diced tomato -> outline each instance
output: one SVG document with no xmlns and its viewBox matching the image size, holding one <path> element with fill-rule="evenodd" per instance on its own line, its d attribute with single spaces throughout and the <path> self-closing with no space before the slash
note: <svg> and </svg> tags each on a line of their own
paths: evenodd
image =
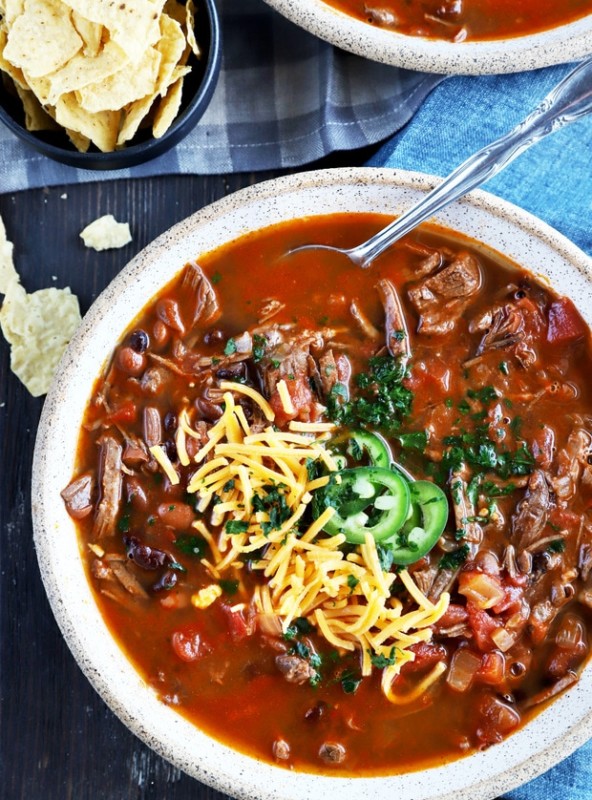
<svg viewBox="0 0 592 800">
<path fill-rule="evenodd" d="M 524 594 L 524 588 L 527 581 L 526 576 L 520 576 L 522 579 L 522 586 L 508 585 L 504 585 L 504 597 L 500 602 L 493 606 L 493 613 L 500 614 L 504 612 L 511 614 L 518 612 L 521 607 Z"/>
<path fill-rule="evenodd" d="M 174 652 L 181 660 L 189 663 L 195 661 L 210 652 L 211 648 L 204 640 L 198 629 L 192 625 L 181 630 L 176 631 L 172 634 L 171 643 Z"/>
<path fill-rule="evenodd" d="M 548 321 L 547 340 L 552 343 L 562 344 L 584 338 L 588 331 L 586 324 L 579 314 L 571 300 L 565 296 L 552 302 L 548 311 Z"/>
<path fill-rule="evenodd" d="M 110 424 L 127 422 L 127 423 L 135 421 L 137 416 L 137 405 L 132 401 L 127 401 L 118 408 L 113 411 L 105 418 L 105 422 Z"/>
<path fill-rule="evenodd" d="M 520 722 L 520 716 L 517 710 L 497 696 L 487 693 L 479 699 L 478 709 L 480 724 L 477 730 L 477 736 L 482 745 L 486 746 L 499 742 L 517 727 Z"/>
<path fill-rule="evenodd" d="M 503 682 L 505 671 L 505 660 L 503 654 L 498 651 L 494 651 L 489 653 L 484 654 L 482 658 L 482 663 L 476 677 L 482 682 L 491 685 L 497 685 Z"/>
<path fill-rule="evenodd" d="M 237 643 L 253 633 L 253 627 L 247 621 L 242 610 L 234 610 L 223 602 L 220 607 L 226 618 L 229 632 L 233 641 Z"/>
<path fill-rule="evenodd" d="M 482 652 L 488 652 L 496 648 L 491 637 L 491 633 L 501 626 L 501 622 L 492 616 L 485 610 L 481 610 L 469 602 L 467 605 L 467 609 L 469 617 L 469 624 L 473 633 L 476 647 Z"/>
<path fill-rule="evenodd" d="M 429 368 L 424 361 L 418 361 L 414 364 L 410 375 L 404 382 L 405 386 L 410 390 L 419 398 L 423 397 L 431 403 L 438 402 L 448 396 L 450 389 L 450 372 L 449 368 L 444 361 L 436 357 L 430 359 Z"/>
<path fill-rule="evenodd" d="M 271 406 L 276 416 L 275 422 L 279 427 L 294 419 L 300 419 L 307 422 L 310 415 L 310 408 L 313 402 L 313 395 L 308 380 L 305 376 L 296 375 L 292 378 L 284 379 L 294 410 L 291 414 L 285 410 L 279 394 L 277 390 L 274 391 L 269 400 Z"/>
<path fill-rule="evenodd" d="M 427 670 L 440 661 L 447 661 L 448 656 L 447 651 L 444 645 L 424 642 L 420 642 L 408 648 L 415 653 L 415 657 L 414 661 L 406 663 L 401 670 L 401 674 L 404 674 Z"/>
</svg>

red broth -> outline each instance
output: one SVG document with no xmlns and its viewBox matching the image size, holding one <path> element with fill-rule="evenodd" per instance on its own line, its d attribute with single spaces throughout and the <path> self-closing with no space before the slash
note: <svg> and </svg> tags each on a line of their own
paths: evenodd
<svg viewBox="0 0 592 800">
<path fill-rule="evenodd" d="M 503 740 L 576 680 L 587 655 L 590 630 L 592 543 L 592 408 L 590 331 L 570 302 L 537 283 L 533 276 L 467 240 L 427 226 L 403 240 L 365 271 L 325 252 L 279 259 L 289 248 L 315 240 L 351 247 L 386 223 L 379 215 L 338 215 L 278 225 L 240 239 L 198 260 L 219 307 L 216 315 L 195 318 L 195 294 L 185 272 L 169 284 L 134 320 L 93 390 L 81 432 L 75 481 L 65 493 L 66 506 L 76 519 L 88 575 L 103 617 L 128 657 L 161 699 L 210 735 L 247 754 L 301 771 L 337 774 L 376 775 L 410 771 L 453 760 Z M 181 410 L 190 406 L 192 425 L 207 436 L 224 408 L 217 384 L 230 378 L 262 391 L 277 410 L 276 426 L 286 429 L 288 419 L 337 418 L 342 429 L 362 428 L 384 434 L 395 461 L 415 477 L 439 484 L 448 497 L 447 527 L 435 546 L 406 568 L 421 591 L 435 603 L 447 591 L 451 602 L 392 684 L 398 698 L 408 697 L 438 662 L 445 668 L 411 703 L 390 703 L 380 686 L 385 662 L 376 661 L 370 676 L 361 677 L 362 652 L 334 647 L 321 635 L 313 616 L 299 618 L 286 630 L 253 611 L 253 594 L 265 581 L 250 555 L 215 578 L 207 565 L 221 528 L 211 523 L 213 510 L 196 511 L 196 498 L 185 491 L 197 465 L 181 466 L 175 440 Z M 397 396 L 410 397 L 410 410 L 393 426 L 395 413 L 381 417 L 378 378 L 363 387 L 372 357 L 384 367 L 401 360 L 384 346 L 388 321 L 377 285 L 394 287 L 402 305 L 411 353 Z M 305 331 L 323 331 L 324 342 L 306 353 L 320 364 L 329 340 L 337 359 L 346 357 L 350 370 L 337 369 L 353 405 L 349 412 L 342 393 L 315 388 L 311 375 L 306 397 L 296 374 L 284 373 L 294 408 L 289 415 L 277 401 L 277 387 L 260 371 L 282 369 L 278 359 L 295 355 Z M 241 355 L 241 335 L 250 329 L 280 335 L 289 353 L 252 336 L 252 350 Z M 120 446 L 114 507 L 109 511 L 108 440 Z M 147 449 L 157 440 L 182 480 L 173 486 Z M 396 578 L 397 564 L 383 567 L 394 579 L 392 596 L 408 607 L 411 601 Z M 205 609 L 192 602 L 200 590 L 215 585 L 221 591 Z M 258 413 L 247 396 L 236 394 L 253 426 Z M 198 519 L 209 529 L 210 542 L 192 524 Z M 371 408 L 354 403 L 365 392 L 372 398 Z M 366 412 L 374 414 L 372 425 L 361 418 Z"/>
<path fill-rule="evenodd" d="M 518 0 L 514 2 L 507 0 L 413 0 L 405 3 L 401 0 L 325 0 L 329 4 L 355 18 L 386 29 L 409 35 L 454 41 L 502 39 L 533 34 L 575 21 L 591 13 L 592 7 L 590 0 L 567 0 L 560 2 L 553 0 Z"/>
</svg>

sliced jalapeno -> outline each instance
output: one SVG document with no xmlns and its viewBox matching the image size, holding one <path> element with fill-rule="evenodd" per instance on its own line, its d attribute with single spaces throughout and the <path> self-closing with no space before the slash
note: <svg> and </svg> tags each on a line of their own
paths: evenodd
<svg viewBox="0 0 592 800">
<path fill-rule="evenodd" d="M 347 432 L 333 440 L 329 445 L 349 456 L 356 466 L 366 466 L 365 461 L 369 462 L 367 466 L 374 466 L 389 469 L 392 460 L 392 456 L 389 446 L 382 436 L 365 430 L 358 430 Z"/>
<path fill-rule="evenodd" d="M 428 553 L 434 546 L 443 532 L 448 519 L 449 509 L 447 497 L 443 491 L 435 484 L 429 481 L 420 480 L 409 483 L 411 510 L 402 528 L 384 543 L 392 551 L 394 564 L 407 565 L 415 562 Z"/>
<path fill-rule="evenodd" d="M 343 533 L 349 543 L 364 544 L 368 531 L 378 543 L 395 535 L 402 527 L 408 516 L 410 504 L 410 491 L 409 484 L 399 473 L 378 467 L 359 467 L 334 473 L 332 481 L 316 494 L 312 510 L 317 517 L 329 506 L 335 508 L 335 513 L 323 529 L 331 535 Z"/>
</svg>

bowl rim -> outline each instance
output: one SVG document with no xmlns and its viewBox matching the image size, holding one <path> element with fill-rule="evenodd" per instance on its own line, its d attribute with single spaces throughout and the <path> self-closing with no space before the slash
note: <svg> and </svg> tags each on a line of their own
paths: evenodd
<svg viewBox="0 0 592 800">
<path fill-rule="evenodd" d="M 0 104 L 0 121 L 17 137 L 35 150 L 56 161 L 75 167 L 91 170 L 112 170 L 132 167 L 162 155 L 181 141 L 197 123 L 206 110 L 215 90 L 220 71 L 222 51 L 220 18 L 215 0 L 199 0 L 205 9 L 209 34 L 209 45 L 201 80 L 194 94 L 163 135 L 158 139 L 152 136 L 147 140 L 109 152 L 81 152 L 75 149 L 71 150 L 41 139 L 22 125 Z"/>
<path fill-rule="evenodd" d="M 534 726 L 546 711 L 501 745 L 444 766 L 402 775 L 346 778 L 291 772 L 240 753 L 209 737 L 160 701 L 147 686 L 110 635 L 92 595 L 82 567 L 74 526 L 59 500 L 58 491 L 69 481 L 74 457 L 71 451 L 64 465 L 64 438 L 71 436 L 91 389 L 87 376 L 96 377 L 107 356 L 105 351 L 90 352 L 100 330 L 110 340 L 110 347 L 135 316 L 126 305 L 130 294 L 138 291 L 139 276 L 148 276 L 151 291 L 143 295 L 143 304 L 163 285 L 195 254 L 189 252 L 207 231 L 216 231 L 229 220 L 246 234 L 251 209 L 261 209 L 265 222 L 279 200 L 293 202 L 296 196 L 319 195 L 332 203 L 348 202 L 348 193 L 361 191 L 381 211 L 387 191 L 405 196 L 427 192 L 442 179 L 417 173 L 367 167 L 312 171 L 266 181 L 223 198 L 181 221 L 144 248 L 100 295 L 85 316 L 62 361 L 43 408 L 34 451 L 32 493 L 34 541 L 42 578 L 55 618 L 74 657 L 94 688 L 117 716 L 146 744 L 188 774 L 220 791 L 245 800 L 306 800 L 324 789 L 340 792 L 345 800 L 367 800 L 372 796 L 389 797 L 394 793 L 402 800 L 487 800 L 529 780 L 571 753 L 592 735 L 592 669 L 564 696 L 581 715 L 543 734 L 538 752 L 514 756 L 514 743 L 527 746 Z M 592 260 L 566 238 L 528 212 L 483 191 L 475 191 L 454 206 L 474 215 L 513 226 L 515 233 L 543 243 L 588 290 L 587 322 L 592 325 Z M 470 760 L 477 776 L 469 784 L 462 783 Z M 445 777 L 435 793 L 427 784 Z M 314 214 L 332 212 L 316 204 Z M 292 208 L 283 218 L 298 216 Z M 436 219 L 449 218 L 446 209 Z M 125 320 L 116 317 L 123 307 Z M 185 260 L 179 260 L 179 252 L 186 252 Z M 174 263 L 160 266 L 168 257 Z"/>
<path fill-rule="evenodd" d="M 296 4 L 291 0 L 264 0 L 273 8 L 292 22 L 333 45 L 369 59 L 390 65 L 423 72 L 457 75 L 500 74 L 531 70 L 584 58 L 592 53 L 592 13 L 577 20 L 541 32 L 504 39 L 480 40 L 456 43 L 407 35 L 376 27 L 357 19 L 319 0 L 304 0 Z"/>
</svg>

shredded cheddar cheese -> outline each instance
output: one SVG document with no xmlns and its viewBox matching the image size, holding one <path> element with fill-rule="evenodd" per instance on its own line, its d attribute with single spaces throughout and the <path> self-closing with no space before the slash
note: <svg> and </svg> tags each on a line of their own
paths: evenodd
<svg viewBox="0 0 592 800">
<path fill-rule="evenodd" d="M 159 445 L 154 445 L 148 449 L 152 455 L 167 476 L 172 485 L 177 485 L 180 481 L 179 476 L 164 449 Z"/>
<path fill-rule="evenodd" d="M 242 559 L 249 556 L 251 568 L 261 572 L 267 581 L 254 592 L 253 602 L 258 615 L 277 619 L 279 628 L 285 632 L 296 618 L 306 618 L 328 642 L 340 651 L 360 651 L 363 676 L 371 675 L 376 660 L 383 666 L 382 689 L 389 701 L 398 704 L 409 703 L 421 696 L 447 667 L 440 661 L 409 693 L 397 695 L 393 684 L 403 665 L 415 659 L 413 645 L 431 640 L 433 626 L 448 608 L 449 595 L 444 593 L 435 605 L 424 596 L 406 568 L 397 574 L 382 569 L 375 540 L 369 532 L 364 543 L 344 552 L 345 535 L 328 536 L 323 529 L 336 510 L 328 506 L 313 522 L 306 514 L 315 491 L 329 483 L 329 475 L 310 478 L 309 466 L 317 462 L 329 473 L 339 470 L 324 442 L 334 428 L 332 424 L 291 422 L 288 431 L 279 431 L 270 426 L 261 431 L 253 431 L 232 393 L 246 394 L 258 405 L 268 422 L 274 422 L 274 412 L 264 398 L 254 388 L 223 381 L 224 413 L 208 432 L 206 441 L 192 460 L 196 468 L 188 483 L 188 493 L 195 494 L 199 511 L 210 510 L 210 525 L 199 519 L 192 525 L 209 543 L 213 561 L 201 560 L 214 579 L 243 565 Z M 219 586 L 213 584 L 192 597 L 193 606 L 205 608 L 217 599 Z M 179 415 L 184 437 L 196 436 L 185 412 Z M 284 390 L 277 388 L 285 413 L 291 413 L 289 394 L 284 382 Z M 404 589 L 405 603 L 391 595 L 396 583 Z M 166 458 L 153 453 L 168 475 Z"/>
</svg>

